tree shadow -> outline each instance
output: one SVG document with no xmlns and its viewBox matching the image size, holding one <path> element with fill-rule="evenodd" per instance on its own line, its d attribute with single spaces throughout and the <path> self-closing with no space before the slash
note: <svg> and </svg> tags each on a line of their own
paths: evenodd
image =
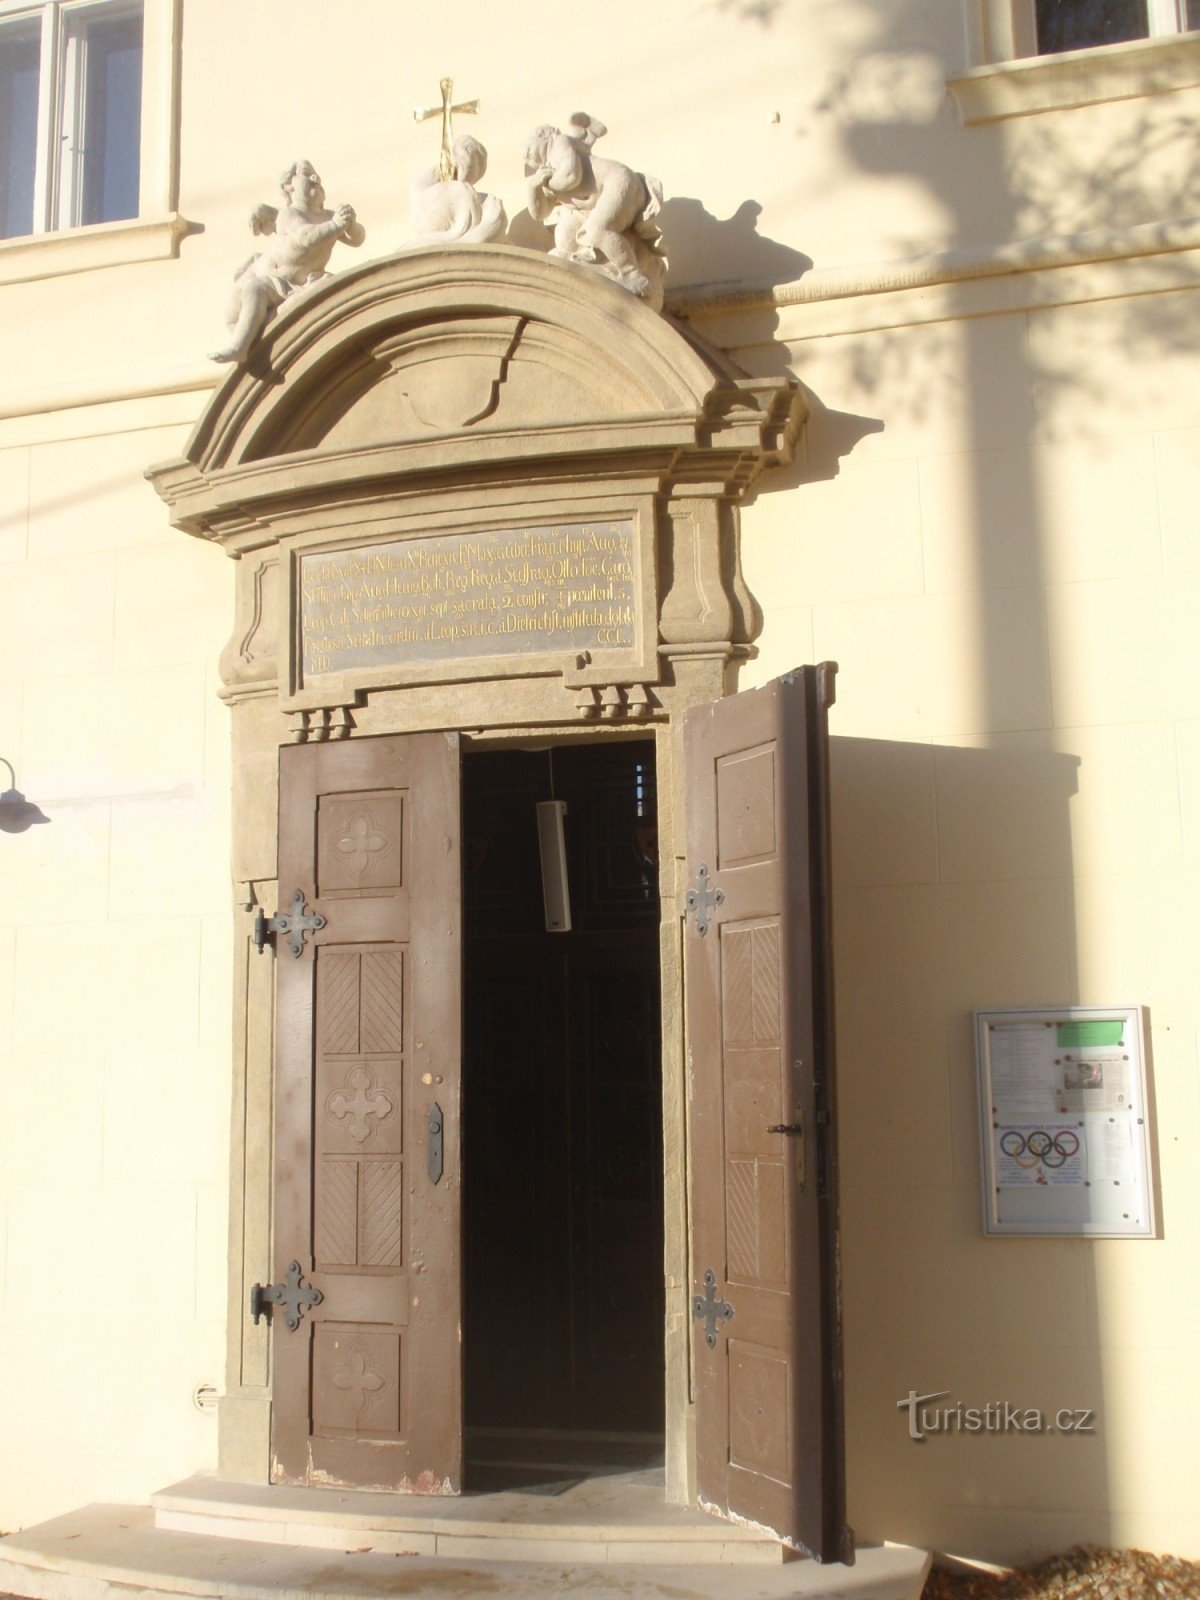
<svg viewBox="0 0 1200 1600">
<path fill-rule="evenodd" d="M 940 10 L 886 0 L 848 0 L 837 8 L 846 50 L 792 134 L 812 138 L 815 123 L 847 172 L 865 175 L 918 237 L 877 239 L 864 254 L 901 260 L 1056 241 L 1068 247 L 1091 230 L 1142 229 L 1154 274 L 1094 265 L 1078 302 L 1103 302 L 1095 317 L 1055 298 L 1016 293 L 991 316 L 974 315 L 984 300 L 946 292 L 844 318 L 845 333 L 789 316 L 790 345 L 771 327 L 772 309 L 738 315 L 734 349 L 756 371 L 795 370 L 818 388 L 806 463 L 763 475 L 764 491 L 835 474 L 873 411 L 895 441 L 875 460 L 919 469 L 920 575 L 916 591 L 874 607 L 851 576 L 827 605 L 798 577 L 790 617 L 810 611 L 818 660 L 843 627 L 856 652 L 837 651 L 846 688 L 857 674 L 877 686 L 878 705 L 856 707 L 860 726 L 903 726 L 912 741 L 834 738 L 832 748 L 850 1518 L 860 1532 L 1003 1561 L 1034 1559 L 1071 1541 L 1109 1542 L 1125 1525 L 1130 1474 L 1155 1448 L 1148 1424 L 1127 1421 L 1136 1385 L 1110 1351 L 1132 1323 L 1107 1324 L 1114 1301 L 1113 1248 L 1085 1237 L 988 1239 L 981 1230 L 972 1012 L 976 1008 L 1097 1003 L 1095 960 L 1081 986 L 1081 905 L 1096 899 L 1083 876 L 1113 853 L 1076 860 L 1070 815 L 1105 787 L 1104 769 L 1065 752 L 1075 743 L 1051 684 L 1064 569 L 1063 488 L 1049 483 L 1052 444 L 1082 440 L 1103 454 L 1113 412 L 1114 360 L 1128 374 L 1130 349 L 1144 353 L 1148 394 L 1200 345 L 1200 330 L 1177 290 L 1193 286 L 1193 270 L 1162 219 L 1180 216 L 1200 182 L 1194 122 L 1167 97 L 968 128 L 958 123 L 945 84 L 965 64 Z M 944 1437 L 915 1446 L 896 1407 L 909 1391 L 953 1391 L 952 1401 L 1094 1408 L 1098 1431 L 1086 1439 Z M 780 6 L 718 0 L 719 9 L 762 27 Z M 830 538 L 847 501 L 825 499 Z M 962 725 L 961 742 L 936 743 L 937 730 Z M 1110 1458 L 1109 1414 L 1125 1438 Z"/>
</svg>

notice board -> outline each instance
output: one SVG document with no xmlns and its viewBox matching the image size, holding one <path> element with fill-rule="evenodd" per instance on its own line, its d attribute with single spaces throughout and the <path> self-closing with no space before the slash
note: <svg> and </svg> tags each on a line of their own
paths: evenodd
<svg viewBox="0 0 1200 1600">
<path fill-rule="evenodd" d="M 1072 1235 L 1098 1237 L 1153 1237 L 1155 1222 L 1141 1010 L 1137 1007 L 976 1011 L 984 1233 L 992 1235 Z"/>
</svg>

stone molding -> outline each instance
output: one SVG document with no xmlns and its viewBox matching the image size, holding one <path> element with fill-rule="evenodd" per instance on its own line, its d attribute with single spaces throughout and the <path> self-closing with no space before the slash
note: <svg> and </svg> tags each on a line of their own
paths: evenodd
<svg viewBox="0 0 1200 1600">
<path fill-rule="evenodd" d="M 800 326 L 777 329 L 780 338 L 816 336 L 912 324 L 951 317 L 1028 310 L 1071 302 L 1117 298 L 1172 287 L 1200 286 L 1200 217 L 1022 241 L 1015 244 L 836 269 L 816 269 L 794 285 L 739 290 L 728 287 L 684 286 L 668 294 L 668 311 L 691 322 L 783 311 Z M 74 430 L 53 423 L 54 414 L 214 391 L 224 376 L 220 368 L 199 359 L 193 364 L 0 392 L 0 424 L 42 416 L 52 419 L 38 435 L 4 442 L 25 443 L 74 436 Z M 1140 275 L 1132 278 L 1133 265 L 1100 282 L 1088 267 L 1134 263 Z M 952 305 L 930 299 L 928 289 L 970 296 Z M 736 349 L 742 336 L 734 325 L 721 331 L 721 344 Z M 155 419 L 138 417 L 111 430 L 155 426 Z M 762 343 L 761 324 L 756 324 L 747 343 Z"/>
<path fill-rule="evenodd" d="M 1097 229 L 1070 235 L 1051 235 L 994 246 L 981 246 L 861 265 L 813 270 L 795 283 L 766 288 L 682 287 L 668 294 L 668 312 L 687 318 L 731 312 L 798 307 L 929 288 L 984 279 L 1037 273 L 1102 262 L 1200 251 L 1200 217 L 1183 217 L 1121 228 Z"/>
<path fill-rule="evenodd" d="M 1059 53 L 990 63 L 949 79 L 947 86 L 965 125 L 973 125 L 1005 118 L 1073 108 L 1183 89 L 1200 84 L 1200 36 L 1185 33 Z"/>
<path fill-rule="evenodd" d="M 769 342 L 794 346 L 808 340 L 1016 312 L 1031 312 L 1060 306 L 1129 299 L 1134 296 L 1200 288 L 1200 219 L 1190 219 L 1024 241 L 998 248 L 969 249 L 854 268 L 812 272 L 797 284 L 740 293 L 694 291 L 676 301 L 675 312 L 732 352 Z"/>
<path fill-rule="evenodd" d="M 178 258 L 180 242 L 195 226 L 176 212 L 0 240 L 0 284 L 24 282 L 131 263 Z"/>
<path fill-rule="evenodd" d="M 730 664 L 750 653 L 762 617 L 741 576 L 737 505 L 762 469 L 789 460 L 807 408 L 798 385 L 785 378 L 751 379 L 723 353 L 593 272 L 512 246 L 483 244 L 408 250 L 346 272 L 284 307 L 243 367 L 232 369 L 206 407 L 181 458 L 148 472 L 180 529 L 218 543 L 239 563 L 236 628 L 220 662 L 226 699 L 275 701 L 282 716 L 280 737 L 347 736 L 351 723 L 328 718 L 354 705 L 353 724 L 468 726 L 485 718 L 540 724 L 663 717 L 676 705 L 725 692 Z M 305 557 L 393 553 L 491 536 L 604 525 L 629 528 L 629 634 L 574 654 L 532 642 L 512 652 L 422 654 L 393 644 L 366 662 L 307 669 L 299 597 Z"/>
</svg>

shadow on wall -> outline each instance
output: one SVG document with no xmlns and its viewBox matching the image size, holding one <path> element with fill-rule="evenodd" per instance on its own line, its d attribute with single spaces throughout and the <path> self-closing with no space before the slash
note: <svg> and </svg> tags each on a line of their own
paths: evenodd
<svg viewBox="0 0 1200 1600">
<path fill-rule="evenodd" d="M 764 471 L 753 485 L 743 504 L 750 505 L 760 495 L 791 489 L 803 484 L 834 480 L 839 474 L 841 461 L 849 456 L 864 437 L 885 431 L 883 419 L 831 409 L 814 390 L 800 382 L 800 387 L 809 404 L 809 414 L 791 464 Z"/>
<path fill-rule="evenodd" d="M 670 267 L 669 285 L 674 290 L 701 284 L 711 288 L 727 283 L 740 289 L 765 288 L 795 282 L 814 264 L 809 256 L 761 234 L 757 229 L 763 206 L 753 199 L 744 200 L 730 218 L 722 220 L 712 215 L 698 198 L 672 197 L 665 202 L 658 218 Z"/>
<path fill-rule="evenodd" d="M 710 288 L 725 283 L 740 289 L 770 287 L 798 280 L 813 265 L 810 257 L 757 232 L 762 206 L 753 199 L 744 200 L 731 217 L 722 221 L 710 213 L 699 199 L 674 196 L 665 202 L 656 220 L 662 232 L 663 246 L 670 265 L 668 284 L 672 291 L 700 284 Z M 547 253 L 553 244 L 553 231 L 523 208 L 510 221 L 506 242 Z"/>
<path fill-rule="evenodd" d="M 768 305 L 740 315 L 744 342 L 753 346 L 755 377 L 784 377 L 798 384 L 809 406 L 808 416 L 791 463 L 767 470 L 755 480 L 742 504 L 749 506 L 761 495 L 789 490 L 805 483 L 832 480 L 838 476 L 840 464 L 866 436 L 884 431 L 886 423 L 882 418 L 834 409 L 796 373 L 792 351 L 778 340 L 779 312 Z"/>
<path fill-rule="evenodd" d="M 1091 409 L 1111 412 L 1111 372 L 1100 350 L 987 316 L 880 329 L 830 342 L 821 363 L 823 404 L 813 418 L 825 471 L 803 465 L 765 476 L 761 491 L 836 473 L 837 461 L 875 410 L 890 430 L 917 433 L 933 392 L 945 414 L 955 415 L 954 472 L 931 466 L 931 479 L 945 495 L 955 566 L 955 623 L 970 608 L 962 642 L 937 629 L 947 585 L 908 601 L 905 629 L 864 664 L 889 710 L 911 725 L 915 708 L 953 701 L 963 746 L 834 740 L 836 903 L 850 1517 L 864 1538 L 895 1538 L 1001 1561 L 1027 1560 L 1079 1540 L 1108 1543 L 1119 1531 L 1114 1482 L 1128 1500 L 1131 1464 L 1149 1458 L 1153 1423 L 1128 1428 L 1121 1453 L 1106 1438 L 1106 1410 L 1128 1417 L 1095 1272 L 1101 1246 L 1079 1239 L 988 1239 L 981 1234 L 971 1012 L 976 1007 L 1097 1002 L 1113 996 L 1080 991 L 1069 803 L 1076 759 L 1055 752 L 1050 585 L 1066 561 L 1045 476 L 1050 444 L 1097 439 Z M 946 93 L 946 77 L 963 66 L 943 7 L 843 0 L 838 37 L 856 40 L 852 58 L 834 69 L 792 135 L 811 138 L 816 130 L 875 186 L 892 182 L 929 200 L 925 237 L 896 235 L 871 246 L 873 254 L 903 257 L 1154 222 L 1180 214 L 1180 196 L 1195 192 L 1200 164 L 1193 123 L 1158 97 L 1094 122 L 1028 119 L 1001 139 L 994 128 L 961 126 Z M 949 1391 L 946 1402 L 1097 1410 L 1096 1432 L 1069 1438 L 1012 1433 L 936 1437 L 917 1445 L 896 1405 L 910 1392 Z M 1200 336 L 1168 294 L 1106 303 L 1102 334 L 1117 352 L 1179 359 Z M 757 347 L 775 337 L 771 313 L 744 339 L 755 359 L 804 370 L 804 348 Z M 782 5 L 718 0 L 719 6 L 755 28 L 781 22 Z M 1187 286 L 1188 263 L 1164 263 L 1158 287 Z M 954 696 L 931 692 L 929 679 L 955 674 Z"/>
<path fill-rule="evenodd" d="M 1075 998 L 1069 807 L 1079 763 L 1074 756 L 1027 749 L 969 748 L 834 737 L 831 741 L 845 1353 L 851 1518 L 861 1539 L 890 1539 L 1002 1561 L 1043 1555 L 1074 1519 L 1083 1538 L 1103 1540 L 1108 1488 L 1102 1359 L 1091 1287 L 1091 1245 L 1077 1239 L 987 1238 L 982 1229 L 973 1021 L 975 1007 L 1059 1005 Z M 1051 1437 L 1008 1431 L 940 1432 L 916 1443 L 901 1403 L 911 1393 L 933 1397 L 930 1407 L 1033 1406 L 1052 1417 L 1062 1408 L 1095 1412 L 1095 1432 Z"/>
<path fill-rule="evenodd" d="M 842 903 L 843 1090 L 850 1106 L 845 1231 L 852 1513 L 873 1530 L 999 1560 L 1032 1559 L 1069 1543 L 1119 1541 L 1128 1497 L 1131 1465 L 1153 1448 L 1150 1419 L 1117 1450 L 1105 1426 L 1129 1409 L 1110 1346 L 1120 1340 L 1097 1285 L 1097 1245 L 1080 1239 L 987 1239 L 981 1235 L 973 1130 L 960 1098 L 973 1061 L 971 1007 L 1100 1002 L 1114 997 L 1080 989 L 1074 875 L 1066 800 L 1074 787 L 1052 747 L 1072 738 L 1053 729 L 1051 596 L 1064 559 L 1046 477 L 1049 445 L 1090 436 L 1089 402 L 1110 405 L 1103 360 L 1016 325 L 1002 352 L 987 318 L 968 318 L 951 331 L 959 347 L 944 352 L 959 374 L 965 450 L 958 511 L 975 611 L 974 648 L 960 663 L 974 681 L 976 750 L 931 748 L 937 883 L 847 890 Z M 1115 125 L 1109 148 L 1076 147 L 1064 125 L 1045 119 L 1009 148 L 983 130 L 957 127 L 943 102 L 903 120 L 843 83 L 827 98 L 847 159 L 873 177 L 923 183 L 950 222 L 952 248 L 1171 218 L 1198 175 L 1195 136 L 1153 104 Z M 1094 1435 L 942 1437 L 917 1446 L 882 1416 L 907 1391 L 951 1390 L 951 1400 L 1095 1409 Z M 911 79 L 945 74 L 936 46 L 905 38 L 899 7 L 860 0 L 852 7 L 873 39 L 854 69 L 863 81 L 902 62 Z M 900 1079 L 946 1096 L 951 1136 L 920 1142 L 877 1097 L 893 1018 L 908 1061 L 898 1063 Z M 1179 307 L 1152 299 L 1108 303 L 1108 335 L 1153 357 L 1196 345 Z M 842 754 L 841 788 L 848 809 L 864 781 L 895 797 L 888 746 Z M 1025 441 L 995 450 L 998 404 L 1005 390 L 1027 405 Z M 891 1139 L 911 1157 L 882 1188 L 879 1150 Z M 886 379 L 888 344 L 904 344 L 901 330 L 873 347 Z M 876 1339 L 881 1318 L 890 1330 L 885 1354 Z M 880 411 L 890 417 L 886 383 L 879 383 Z"/>
<path fill-rule="evenodd" d="M 504 242 L 533 250 L 543 254 L 548 254 L 554 242 L 553 230 L 544 223 L 537 221 L 528 210 L 523 208 L 510 219 L 507 233 L 504 237 Z"/>
</svg>

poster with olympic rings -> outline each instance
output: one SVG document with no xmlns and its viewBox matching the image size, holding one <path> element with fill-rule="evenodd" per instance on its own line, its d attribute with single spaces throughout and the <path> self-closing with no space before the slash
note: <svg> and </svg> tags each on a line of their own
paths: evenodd
<svg viewBox="0 0 1200 1600">
<path fill-rule="evenodd" d="M 1029 1184 L 1084 1184 L 1086 1180 L 1086 1155 L 1082 1126 L 1071 1122 L 1039 1124 L 997 1124 L 994 1129 L 996 1145 L 996 1182 L 999 1187 L 1023 1186 Z"/>
<path fill-rule="evenodd" d="M 1142 1008 L 1136 1007 L 1074 1007 L 976 1011 L 976 1048 L 983 1231 L 990 1235 L 1068 1235 L 1103 1238 L 1151 1238 L 1156 1236 L 1153 1148 Z"/>
</svg>

